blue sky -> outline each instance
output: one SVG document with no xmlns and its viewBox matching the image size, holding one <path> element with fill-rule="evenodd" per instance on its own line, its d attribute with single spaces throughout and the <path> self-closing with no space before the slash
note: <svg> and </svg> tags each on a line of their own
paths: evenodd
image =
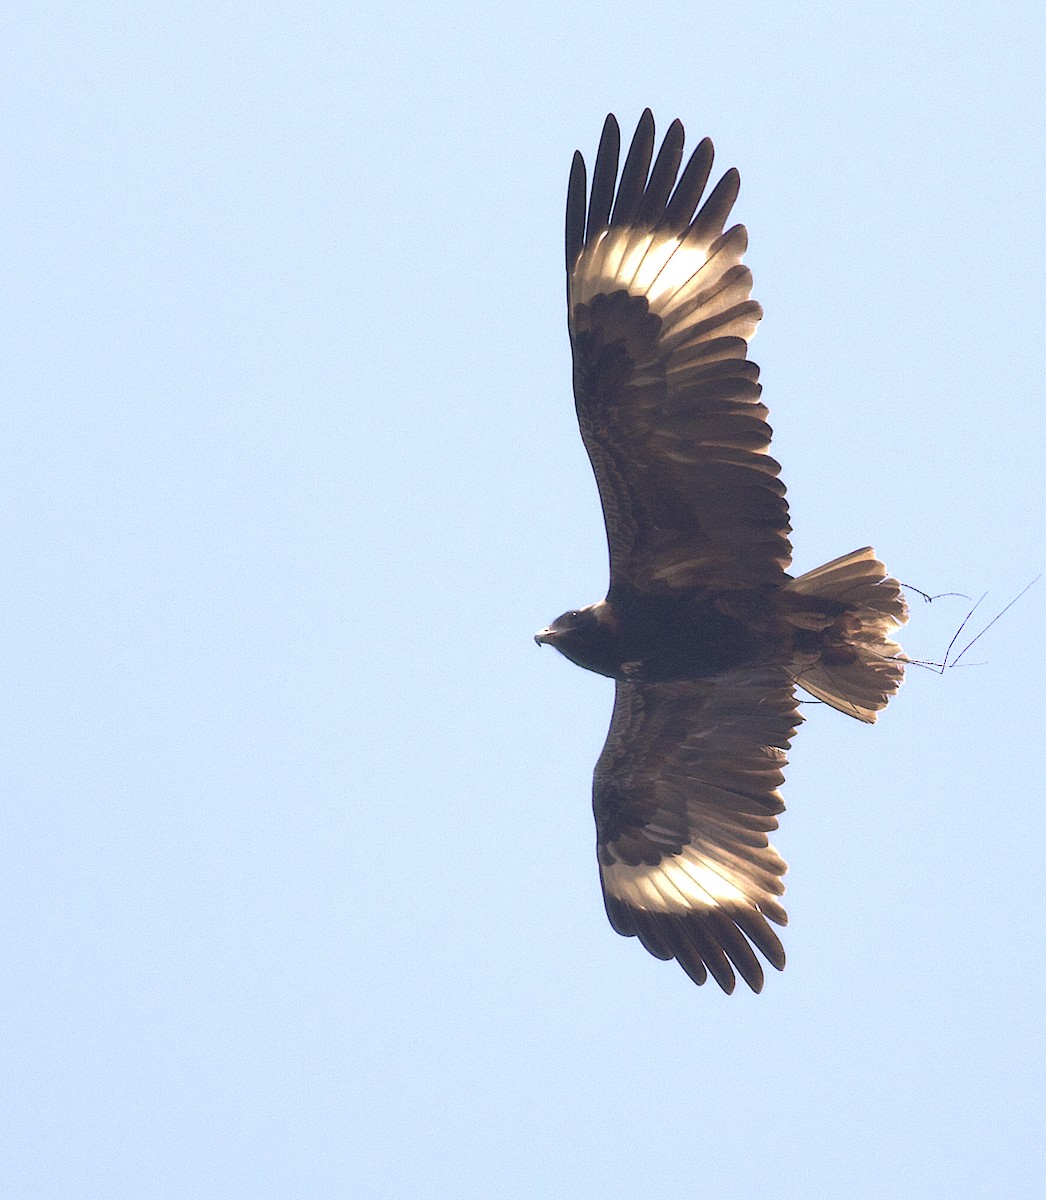
<svg viewBox="0 0 1046 1200">
<path fill-rule="evenodd" d="M 588 790 L 613 691 L 530 640 L 559 611 L 601 597 L 607 572 L 598 500 L 573 419 L 563 297 L 561 212 L 573 149 L 592 154 L 607 110 L 630 132 L 643 106 L 716 141 L 719 167 L 738 165 L 762 326 L 754 343 L 792 507 L 797 571 L 870 542 L 899 578 L 928 592 L 988 593 L 987 618 L 1044 568 L 1043 399 L 1044 24 L 1040 5 L 869 5 L 536 3 L 522 6 L 15 4 L 3 16 L 4 311 L 0 559 L 3 765 L 0 1193 L 9 1198 L 624 1197 L 645 1194 L 805 1197 L 1032 1197 L 1042 1185 L 1046 978 L 1041 920 L 1042 583 L 947 675 L 916 670 L 875 729 L 813 706 L 793 748 L 779 848 L 788 862 L 788 968 L 758 996 L 699 988 L 608 928 L 598 890 Z M 968 606 L 964 599 L 916 600 L 904 644 L 914 657 L 938 660 Z"/>
</svg>

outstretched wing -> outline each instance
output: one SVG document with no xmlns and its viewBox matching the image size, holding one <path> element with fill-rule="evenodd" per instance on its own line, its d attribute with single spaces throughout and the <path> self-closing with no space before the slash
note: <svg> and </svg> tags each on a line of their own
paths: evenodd
<svg viewBox="0 0 1046 1200">
<path fill-rule="evenodd" d="M 767 840 L 784 806 L 779 794 L 788 743 L 800 721 L 791 681 L 784 668 L 764 667 L 730 674 L 711 681 L 652 684 L 618 683 L 611 727 L 594 775 L 593 798 L 601 879 L 608 918 L 618 934 L 638 937 L 649 952 L 661 959 L 675 958 L 694 981 L 701 985 L 710 973 L 726 992 L 733 992 L 736 971 L 756 993 L 763 987 L 763 972 L 753 946 L 778 970 L 785 965 L 784 949 L 768 922 L 785 925 L 787 917 L 779 902 L 786 865 Z"/>
<path fill-rule="evenodd" d="M 679 179 L 684 133 L 679 120 L 670 126 L 651 169 L 655 126 L 649 109 L 642 116 L 618 182 L 619 128 L 613 115 L 607 116 L 588 194 L 583 156 L 575 154 L 569 182 L 566 228 L 568 320 L 573 352 L 575 400 L 581 431 L 599 486 L 610 550 L 611 582 L 653 591 L 702 586 L 725 588 L 782 582 L 790 559 L 788 514 L 777 463 L 766 454 L 771 436 L 755 365 L 745 357 L 762 309 L 750 297 L 751 273 L 740 261 L 748 242 L 743 225 L 722 231 L 740 186 L 737 171 L 728 171 L 695 214 L 710 172 L 713 150 L 707 138 L 696 147 Z"/>
</svg>

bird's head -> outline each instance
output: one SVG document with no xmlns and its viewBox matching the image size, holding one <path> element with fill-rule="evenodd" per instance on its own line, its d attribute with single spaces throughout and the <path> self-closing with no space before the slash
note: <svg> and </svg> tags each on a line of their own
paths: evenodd
<svg viewBox="0 0 1046 1200">
<path fill-rule="evenodd" d="M 560 616 L 548 626 L 535 634 L 535 642 L 540 645 L 549 644 L 561 649 L 573 639 L 583 628 L 586 624 L 585 610 L 570 610 Z"/>
<path fill-rule="evenodd" d="M 571 661 L 587 669 L 608 675 L 613 675 L 610 659 L 614 641 L 613 624 L 605 601 L 579 610 L 569 610 L 535 635 L 535 642 L 540 645 L 550 644 Z"/>
</svg>

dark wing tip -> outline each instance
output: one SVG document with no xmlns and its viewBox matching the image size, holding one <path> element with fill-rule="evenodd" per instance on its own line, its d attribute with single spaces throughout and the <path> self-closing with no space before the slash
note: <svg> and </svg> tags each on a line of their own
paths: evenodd
<svg viewBox="0 0 1046 1200">
<path fill-rule="evenodd" d="M 681 162 L 684 142 L 684 130 L 680 119 L 675 119 L 667 130 L 650 175 L 637 220 L 640 225 L 655 225 L 664 217 L 669 195 L 676 180 Z"/>
<path fill-rule="evenodd" d="M 586 232 L 586 244 L 608 225 L 616 180 L 620 146 L 620 130 L 614 114 L 608 114 L 605 121 L 594 166 Z"/>
<path fill-rule="evenodd" d="M 711 172 L 714 155 L 714 147 L 710 138 L 704 137 L 692 153 L 666 206 L 662 223 L 676 234 L 688 227 L 697 208 Z"/>
<path fill-rule="evenodd" d="M 570 172 L 566 210 L 566 231 L 565 235 L 566 267 L 568 274 L 572 271 L 584 247 L 585 235 L 587 175 L 584 159 L 580 151 L 575 151 Z"/>
<path fill-rule="evenodd" d="M 759 950 L 771 966 L 780 971 L 785 965 L 784 951 L 778 939 L 757 911 L 740 905 L 728 910 L 713 907 L 706 912 L 671 917 L 672 934 L 666 938 L 678 963 L 692 980 L 700 984 L 710 974 L 726 994 L 733 994 L 738 975 L 756 995 L 763 990 L 765 979 L 763 968 L 755 952 Z"/>
<path fill-rule="evenodd" d="M 616 932 L 628 937 L 635 936 L 650 954 L 664 962 L 674 958 L 695 984 L 703 985 L 710 975 L 725 993 L 733 994 L 738 975 L 754 993 L 761 993 L 765 982 L 764 970 L 754 950 L 759 951 L 770 965 L 781 972 L 786 962 L 784 949 L 762 913 L 745 905 L 685 914 L 657 914 L 638 910 L 612 896 L 604 890 L 604 900 L 610 923 Z"/>
<path fill-rule="evenodd" d="M 748 909 L 738 905 L 729 915 L 741 931 L 775 969 L 779 971 L 784 970 L 786 963 L 785 951 L 779 939 L 762 913 Z"/>
<path fill-rule="evenodd" d="M 643 203 L 653 150 L 655 129 L 651 111 L 648 107 L 643 113 L 638 123 L 622 170 L 610 224 L 614 226 L 628 226 L 635 222 Z"/>
<path fill-rule="evenodd" d="M 697 144 L 680 176 L 685 131 L 679 118 L 672 121 L 654 158 L 655 126 L 651 109 L 646 107 L 638 122 L 619 179 L 618 170 L 621 142 L 620 127 L 613 113 L 606 116 L 592 173 L 590 194 L 586 197 L 586 171 L 583 157 L 576 151 L 571 168 L 567 210 L 567 270 L 572 270 L 584 246 L 591 244 L 608 226 L 661 226 L 680 234 L 693 224 L 710 228 L 717 223 L 720 231 L 739 191 L 739 174 L 733 167 L 725 173 L 698 213 L 697 209 L 710 175 L 714 154 L 712 142 L 707 136 Z"/>
<path fill-rule="evenodd" d="M 712 190 L 691 223 L 691 230 L 700 230 L 703 235 L 718 236 L 722 231 L 740 190 L 740 174 L 736 168 L 729 168 Z"/>
</svg>

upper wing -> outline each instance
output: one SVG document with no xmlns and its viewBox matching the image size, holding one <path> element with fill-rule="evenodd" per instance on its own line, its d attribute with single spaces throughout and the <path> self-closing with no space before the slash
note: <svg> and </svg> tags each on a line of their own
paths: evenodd
<svg viewBox="0 0 1046 1200">
<path fill-rule="evenodd" d="M 754 991 L 762 990 L 763 973 L 752 944 L 778 969 L 784 968 L 784 951 L 768 920 L 784 926 L 788 918 L 778 901 L 786 865 L 767 840 L 783 807 L 779 792 L 789 742 L 800 720 L 791 681 L 783 667 L 761 667 L 707 681 L 660 684 L 618 683 L 610 732 L 594 773 L 593 798 L 601 879 L 608 916 L 617 933 L 637 937 L 656 958 L 674 958 L 699 985 L 711 974 L 725 991 L 733 992 L 736 970 Z"/>
<path fill-rule="evenodd" d="M 574 390 L 581 431 L 599 486 L 610 548 L 611 581 L 650 590 L 699 586 L 748 586 L 782 581 L 790 559 L 788 514 L 777 463 L 766 454 L 771 434 L 760 395 L 757 366 L 746 359 L 747 343 L 762 313 L 750 298 L 751 272 L 739 263 L 748 242 L 743 225 L 722 232 L 740 184 L 736 170 L 727 171 L 695 216 L 712 164 L 711 141 L 700 142 L 676 183 L 682 157 L 683 127 L 677 120 L 670 127 L 651 170 L 654 122 L 648 109 L 642 116 L 618 183 L 619 130 L 614 116 L 607 117 L 587 197 L 584 159 L 575 153 L 568 191 L 566 233 L 569 326 L 574 360 Z"/>
</svg>

